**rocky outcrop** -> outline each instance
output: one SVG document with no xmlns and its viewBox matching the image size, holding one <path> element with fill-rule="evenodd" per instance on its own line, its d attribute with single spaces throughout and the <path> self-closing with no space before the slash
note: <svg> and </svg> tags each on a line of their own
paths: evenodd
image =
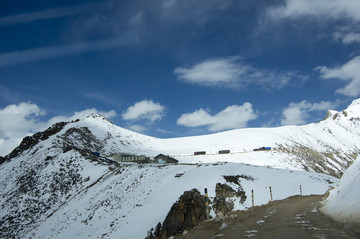
<svg viewBox="0 0 360 239">
<path fill-rule="evenodd" d="M 185 192 L 171 208 L 165 220 L 162 225 L 158 223 L 155 229 L 150 230 L 146 239 L 163 239 L 175 235 L 182 233 L 184 230 L 195 227 L 201 221 L 206 219 L 206 213 L 205 198 L 197 189 L 193 189 Z"/>
<path fill-rule="evenodd" d="M 284 153 L 289 154 L 296 158 L 299 163 L 300 161 L 302 166 L 305 171 L 315 171 L 315 172 L 328 174 L 335 177 L 340 178 L 343 172 L 356 158 L 359 153 L 357 150 L 352 152 L 351 150 L 345 152 L 339 151 L 329 145 L 327 152 L 322 152 L 295 142 L 292 144 L 276 144 L 277 151 Z"/>
<path fill-rule="evenodd" d="M 96 151 L 96 152 L 100 151 L 103 146 L 103 142 L 96 137 L 87 127 L 75 127 L 69 129 L 63 134 L 58 138 L 60 138 L 62 143 L 61 143 L 64 151 L 72 147 L 75 147 L 92 151 Z"/>
<path fill-rule="evenodd" d="M 241 203 L 245 202 L 246 198 L 247 198 L 245 192 L 242 188 L 238 181 L 236 184 L 240 186 L 239 187 L 238 190 L 234 190 L 233 188 L 226 184 L 217 183 L 216 186 L 215 190 L 216 196 L 213 201 L 213 205 L 212 207 L 216 214 L 221 213 L 225 215 L 234 209 L 234 202 L 233 198 L 237 197 L 240 198 L 240 203 Z"/>
<path fill-rule="evenodd" d="M 34 135 L 25 137 L 22 141 L 19 146 L 15 148 L 12 152 L 5 157 L 7 161 L 19 155 L 26 150 L 27 150 L 34 146 L 41 141 L 48 139 L 51 136 L 57 133 L 62 130 L 67 123 L 68 122 L 60 122 L 53 125 L 44 131 L 42 132 L 35 133 Z M 0 163 L 2 163 L 2 159 Z"/>
</svg>

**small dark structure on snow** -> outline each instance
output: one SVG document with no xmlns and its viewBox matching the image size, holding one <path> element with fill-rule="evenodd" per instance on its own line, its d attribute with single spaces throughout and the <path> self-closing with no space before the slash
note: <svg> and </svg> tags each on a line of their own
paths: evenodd
<svg viewBox="0 0 360 239">
<path fill-rule="evenodd" d="M 193 153 L 195 154 L 193 155 L 205 155 L 206 153 L 206 151 L 198 151 Z"/>
<path fill-rule="evenodd" d="M 100 153 L 98 152 L 92 152 L 93 155 L 99 157 L 100 155 Z"/>
<path fill-rule="evenodd" d="M 222 154 L 229 154 L 230 152 L 230 150 L 221 150 L 217 153 Z"/>
<path fill-rule="evenodd" d="M 167 155 L 160 154 L 158 155 L 155 157 L 154 156 L 154 161 L 157 163 L 178 163 L 178 160 Z"/>
<path fill-rule="evenodd" d="M 252 150 L 254 151 L 264 151 L 271 150 L 271 147 L 262 147 L 258 148 Z"/>
</svg>

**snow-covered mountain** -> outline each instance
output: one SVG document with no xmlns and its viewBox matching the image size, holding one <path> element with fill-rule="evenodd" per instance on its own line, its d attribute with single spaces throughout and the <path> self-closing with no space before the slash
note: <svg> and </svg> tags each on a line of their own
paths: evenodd
<svg viewBox="0 0 360 239">
<path fill-rule="evenodd" d="M 210 200 L 216 196 L 215 188 L 217 183 L 226 184 L 236 190 L 244 192 L 246 196 L 241 199 L 235 197 L 231 199 L 235 209 L 244 209 L 251 206 L 251 190 L 255 191 L 255 206 L 269 201 L 269 186 L 272 186 L 274 199 L 282 199 L 298 193 L 301 184 L 304 194 L 323 194 L 337 179 L 331 176 L 339 176 L 356 157 L 360 150 L 360 100 L 356 100 L 343 112 L 329 111 L 326 119 L 318 123 L 301 126 L 292 126 L 268 128 L 240 129 L 209 135 L 168 139 L 160 139 L 143 135 L 118 127 L 100 115 L 92 115 L 72 122 L 56 124 L 45 131 L 26 138 L 13 152 L 6 156 L 0 167 L 0 206 L 0 238 L 16 237 L 56 238 L 144 238 L 150 228 L 155 227 L 158 222 L 163 222 L 172 204 L 186 191 L 195 188 L 203 193 L 204 188 L 208 188 Z M 160 153 L 173 156 L 181 162 L 177 165 L 135 164 L 116 163 L 111 160 L 112 154 L 125 153 L 144 154 L 152 157 Z M 271 151 L 252 151 L 263 146 L 272 147 Z M 231 154 L 218 154 L 218 150 L 230 150 Z M 206 151 L 206 155 L 192 155 L 196 151 Z M 107 157 L 97 157 L 91 153 L 95 151 Z M 238 181 L 228 181 L 226 176 L 233 176 Z"/>
</svg>

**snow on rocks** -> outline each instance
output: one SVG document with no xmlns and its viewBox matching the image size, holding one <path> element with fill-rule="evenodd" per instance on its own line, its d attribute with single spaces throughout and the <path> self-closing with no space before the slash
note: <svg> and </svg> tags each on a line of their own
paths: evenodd
<svg viewBox="0 0 360 239">
<path fill-rule="evenodd" d="M 339 183 L 335 188 L 331 190 L 328 198 L 324 201 L 324 205 L 321 209 L 321 211 L 333 218 L 335 220 L 344 223 L 355 223 L 360 224 L 360 161 L 360 157 L 358 157 L 356 161 L 346 170 Z"/>
</svg>

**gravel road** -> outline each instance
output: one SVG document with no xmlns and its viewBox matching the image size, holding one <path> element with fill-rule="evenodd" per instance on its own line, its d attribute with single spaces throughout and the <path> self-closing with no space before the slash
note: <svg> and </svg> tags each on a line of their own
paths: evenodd
<svg viewBox="0 0 360 239">
<path fill-rule="evenodd" d="M 284 200 L 272 202 L 266 205 L 255 207 L 245 211 L 241 211 L 233 212 L 227 215 L 223 221 L 206 221 L 202 222 L 195 228 L 182 235 L 175 236 L 175 239 L 210 239 L 214 238 L 218 239 L 249 238 L 269 238 L 284 239 L 288 238 L 292 239 L 321 238 L 331 239 L 346 238 L 360 238 L 360 234 L 354 233 L 354 228 L 347 225 L 342 225 L 332 220 L 324 215 L 318 210 L 319 202 L 323 196 L 295 196 Z"/>
</svg>

